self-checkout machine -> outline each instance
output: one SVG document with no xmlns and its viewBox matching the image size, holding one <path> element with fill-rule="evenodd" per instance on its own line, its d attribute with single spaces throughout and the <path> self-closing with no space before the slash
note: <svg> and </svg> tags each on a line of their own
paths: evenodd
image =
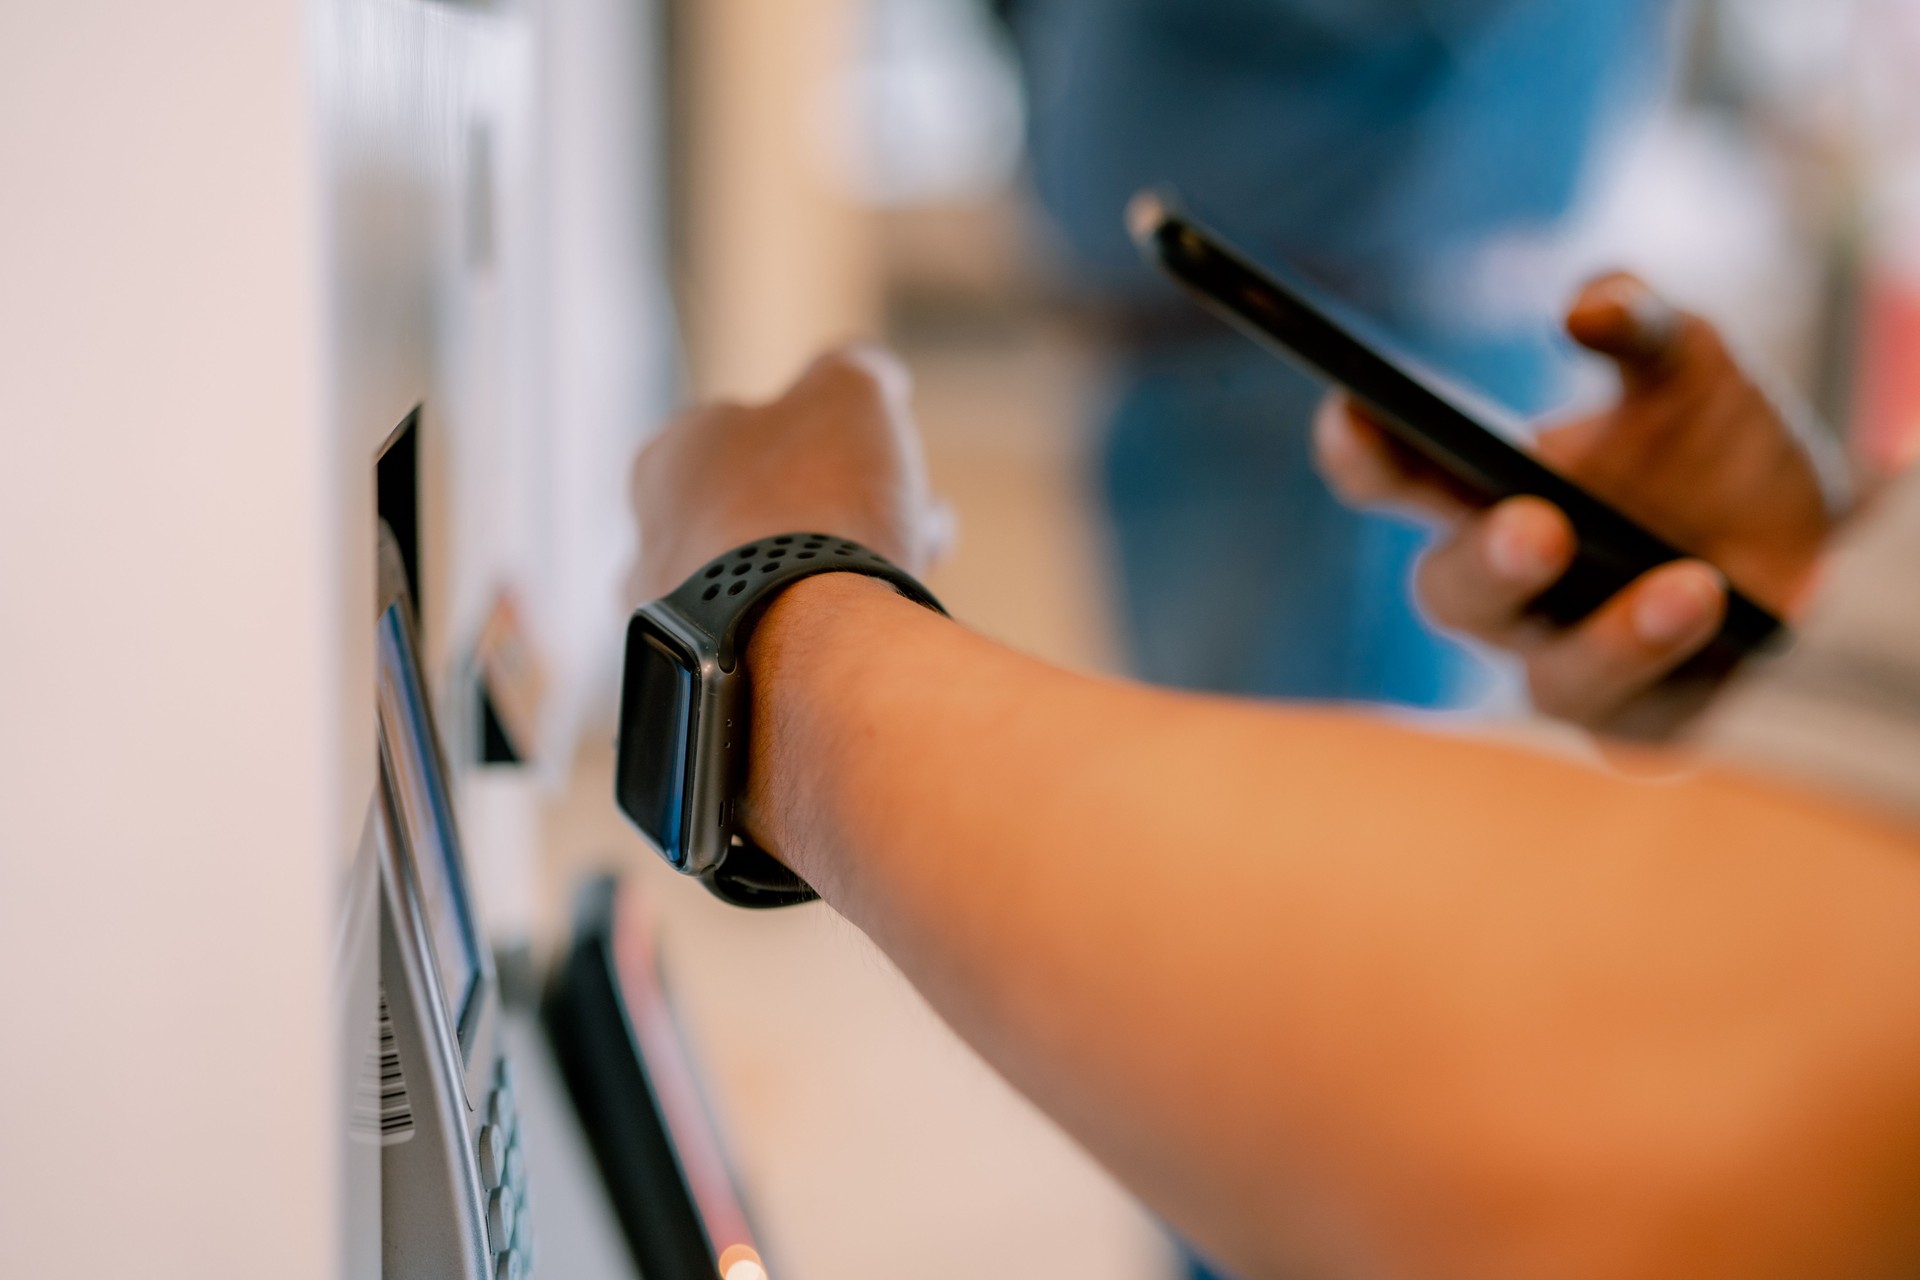
<svg viewBox="0 0 1920 1280">
<path fill-rule="evenodd" d="M 202 0 L 148 7 L 78 1 L 0 11 L 0 347 L 0 571 L 6 589 L 0 829 L 0 1204 L 11 1276 L 625 1278 L 635 1274 L 633 1193 L 590 1148 L 565 1081 L 589 1080 L 600 1115 L 633 1093 L 620 1053 L 571 1047 L 564 1078 L 535 1010 L 516 1001 L 494 946 L 522 932 L 540 777 L 480 677 L 540 647 L 546 695 L 516 710 L 560 755 L 594 688 L 595 644 L 617 645 L 618 500 L 596 496 L 660 403 L 649 280 L 649 7 L 612 0 Z M 554 1026 L 595 1027 L 616 969 L 604 901 L 597 933 L 572 949 Z"/>
</svg>

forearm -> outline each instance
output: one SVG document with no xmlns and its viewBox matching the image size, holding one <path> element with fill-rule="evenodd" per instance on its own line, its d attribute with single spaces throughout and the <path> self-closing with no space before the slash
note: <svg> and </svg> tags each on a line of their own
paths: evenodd
<svg viewBox="0 0 1920 1280">
<path fill-rule="evenodd" d="M 1840 996 L 1864 969 L 1920 982 L 1920 879 L 1900 838 L 1818 808 L 1709 780 L 1658 787 L 1339 713 L 1255 708 L 1084 679 L 1023 659 L 899 599 L 883 585 L 837 577 L 807 583 L 785 596 L 754 639 L 753 830 L 881 945 L 971 1042 L 1164 1212 L 1251 1270 L 1294 1247 L 1353 1263 L 1352 1240 L 1370 1239 L 1382 1266 L 1423 1259 L 1425 1274 L 1575 1274 L 1569 1259 L 1641 1258 L 1707 1194 L 1693 1183 L 1733 1131 L 1744 1156 L 1810 1159 L 1776 1118 L 1782 1097 L 1817 1077 L 1871 1112 L 1886 1141 L 1865 1144 L 1847 1111 L 1821 1130 L 1816 1157 L 1848 1161 L 1858 1212 L 1882 1209 L 1872 1191 L 1906 1177 L 1905 1085 L 1875 1064 L 1920 1068 L 1915 1000 L 1874 980 L 1875 1003 Z M 1793 1240 L 1773 1238 L 1765 1250 L 1791 1274 Z M 1756 1204 L 1786 1193 L 1732 1182 Z M 1525 1209 L 1528 1232 L 1516 1240 L 1505 1214 Z"/>
</svg>

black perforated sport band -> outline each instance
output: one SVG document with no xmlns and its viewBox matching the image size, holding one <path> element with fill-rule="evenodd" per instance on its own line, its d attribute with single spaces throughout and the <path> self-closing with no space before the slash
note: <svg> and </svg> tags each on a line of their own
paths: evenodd
<svg viewBox="0 0 1920 1280">
<path fill-rule="evenodd" d="M 815 533 L 793 533 L 762 539 L 731 551 L 702 567 L 664 601 L 678 615 L 705 633 L 724 671 L 734 672 L 760 618 L 783 590 L 807 578 L 828 573 L 849 572 L 886 581 L 907 598 L 944 616 L 945 608 L 919 581 L 880 555 L 851 540 Z M 716 895 L 738 906 L 773 907 L 802 903 L 817 896 L 805 882 L 733 827 L 733 806 L 729 802 L 723 820 L 723 838 L 732 842 L 720 864 L 701 878 Z M 743 778 L 727 779 L 730 797 Z"/>
<path fill-rule="evenodd" d="M 755 624 L 781 590 L 805 578 L 828 572 L 851 572 L 887 581 L 907 598 L 944 615 L 944 607 L 917 580 L 880 555 L 851 540 L 819 534 L 793 533 L 756 541 L 709 562 L 667 599 L 678 613 L 701 627 L 714 640 L 722 668 L 731 673 Z"/>
</svg>

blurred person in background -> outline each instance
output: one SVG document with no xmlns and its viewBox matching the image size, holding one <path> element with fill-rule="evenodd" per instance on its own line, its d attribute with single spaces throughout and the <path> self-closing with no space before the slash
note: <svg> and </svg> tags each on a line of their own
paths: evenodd
<svg viewBox="0 0 1920 1280">
<path fill-rule="evenodd" d="M 1557 388 L 1548 313 L 1500 317 L 1461 288 L 1479 261 L 1509 243 L 1540 241 L 1569 213 L 1606 122 L 1655 83 L 1669 25 L 1668 0 L 997 0 L 1020 52 L 1028 89 L 1034 186 L 1073 251 L 1077 284 L 1115 324 L 1119 361 L 1099 467 L 1115 534 L 1127 635 L 1136 671 L 1155 682 L 1212 691 L 1384 701 L 1426 707 L 1464 705 L 1483 690 L 1484 670 L 1467 652 L 1429 629 L 1402 590 L 1423 535 L 1403 520 L 1343 508 L 1314 475 L 1307 440 L 1319 386 L 1177 297 L 1142 264 L 1119 214 L 1136 188 L 1164 182 L 1253 252 L 1288 263 L 1372 315 L 1429 362 L 1526 413 L 1548 408 Z"/>
</svg>

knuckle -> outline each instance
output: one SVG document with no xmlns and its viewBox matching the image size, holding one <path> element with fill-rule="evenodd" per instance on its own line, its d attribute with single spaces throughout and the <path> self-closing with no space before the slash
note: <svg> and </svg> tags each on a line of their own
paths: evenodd
<svg viewBox="0 0 1920 1280">
<path fill-rule="evenodd" d="M 825 351 L 816 358 L 810 367 L 810 372 L 821 377 L 860 380 L 870 376 L 868 367 L 854 346 L 841 346 Z"/>
<path fill-rule="evenodd" d="M 879 402 L 903 387 L 907 377 L 906 371 L 896 358 L 878 346 L 862 343 L 847 345 L 828 351 L 816 360 L 802 382 L 827 385 L 843 393 L 850 393 Z"/>
</svg>

